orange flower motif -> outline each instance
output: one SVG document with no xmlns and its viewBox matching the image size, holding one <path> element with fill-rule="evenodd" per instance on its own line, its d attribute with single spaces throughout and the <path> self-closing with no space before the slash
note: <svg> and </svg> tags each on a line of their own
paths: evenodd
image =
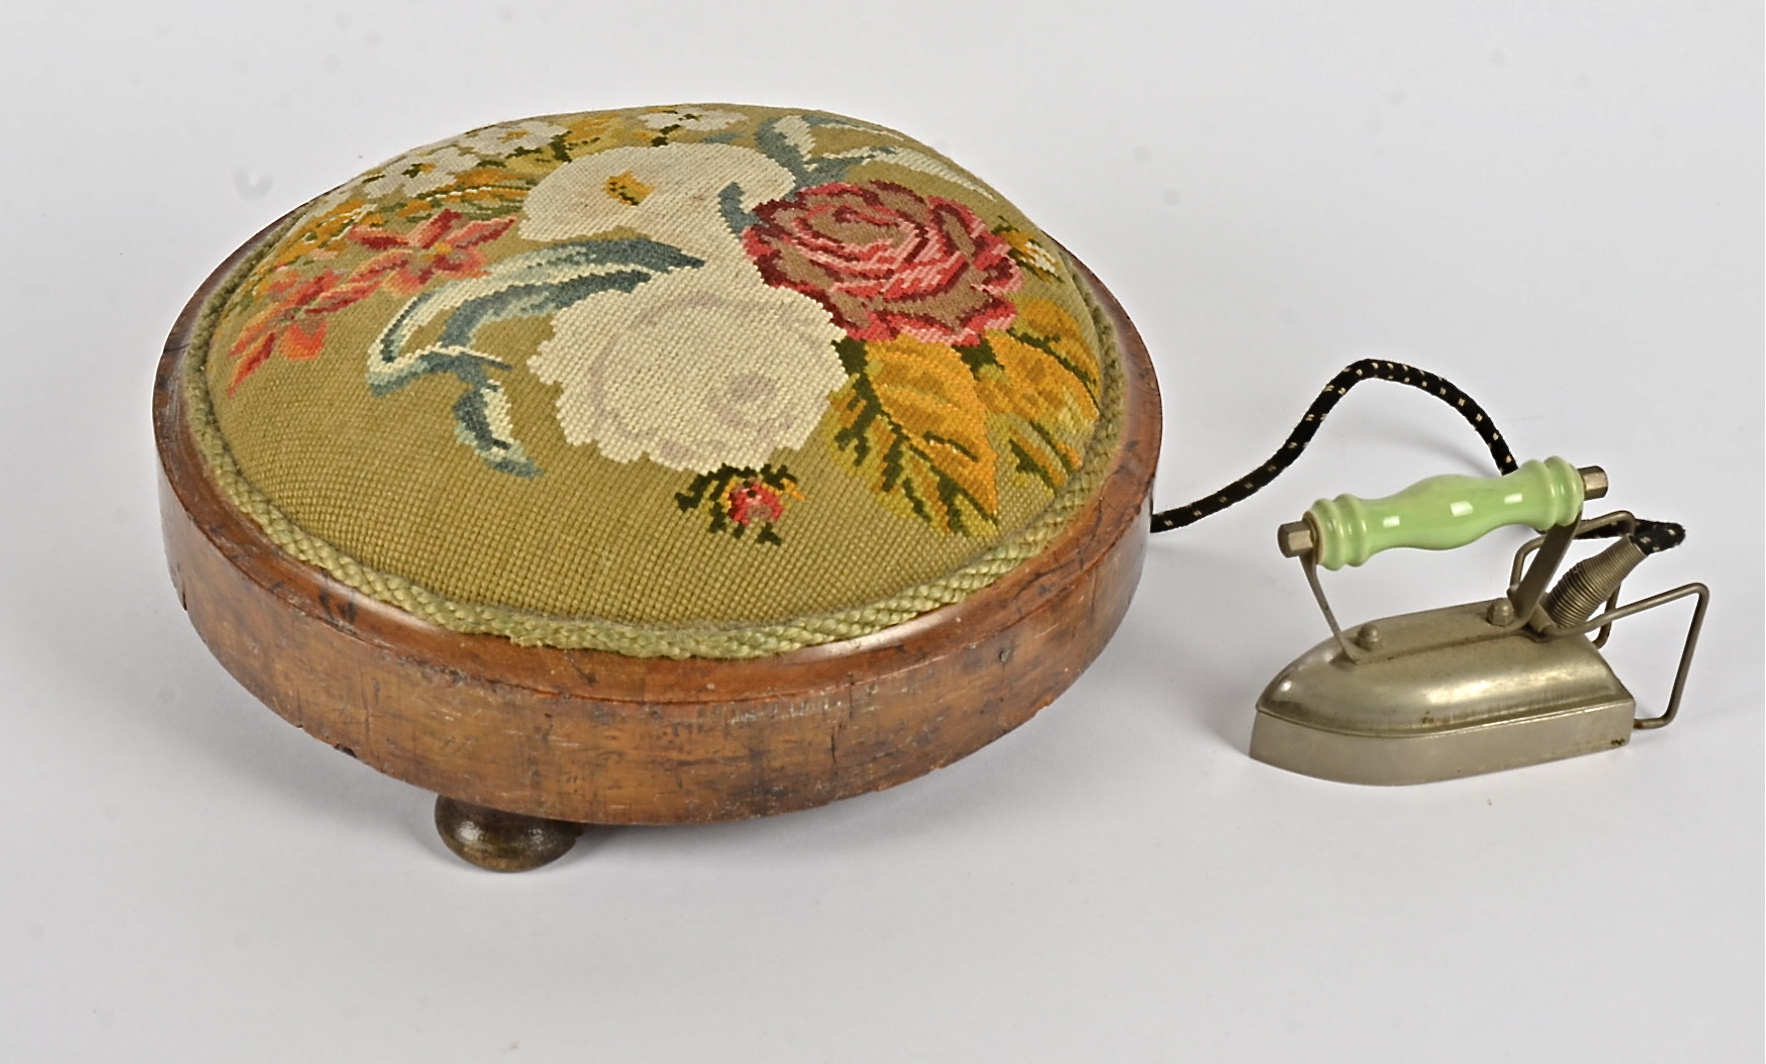
<svg viewBox="0 0 1766 1064">
<path fill-rule="evenodd" d="M 276 301 L 246 322 L 228 354 L 237 362 L 227 390 L 230 396 L 242 381 L 278 352 L 295 361 L 316 358 L 323 346 L 326 324 L 324 316 L 362 299 L 374 291 L 379 280 L 345 276 L 330 270 L 306 279 L 289 272 L 278 272 L 267 287 L 265 295 Z"/>
<path fill-rule="evenodd" d="M 359 226 L 349 232 L 349 239 L 381 253 L 358 266 L 352 277 L 363 281 L 384 282 L 394 293 L 411 295 L 437 276 L 466 277 L 482 274 L 486 261 L 477 246 L 498 238 L 513 224 L 513 218 L 462 222 L 462 214 L 445 209 L 405 234 L 374 226 Z"/>
</svg>

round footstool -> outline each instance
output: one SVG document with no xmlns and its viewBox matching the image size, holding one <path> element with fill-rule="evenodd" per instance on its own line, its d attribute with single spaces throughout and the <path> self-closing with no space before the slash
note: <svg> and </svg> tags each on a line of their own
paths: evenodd
<svg viewBox="0 0 1766 1064">
<path fill-rule="evenodd" d="M 166 546 L 175 585 L 200 637 L 244 687 L 294 725 L 383 772 L 437 793 L 437 826 L 454 852 L 489 869 L 533 868 L 567 851 L 582 825 L 697 823 L 787 812 L 898 784 L 958 759 L 1022 723 L 1074 681 L 1116 629 L 1139 577 L 1160 428 L 1158 391 L 1144 347 L 1102 284 L 988 185 L 920 143 L 869 123 L 822 113 L 719 104 L 557 115 L 489 127 L 400 156 L 295 210 L 239 249 L 197 293 L 175 326 L 156 378 L 154 405 Z"/>
</svg>

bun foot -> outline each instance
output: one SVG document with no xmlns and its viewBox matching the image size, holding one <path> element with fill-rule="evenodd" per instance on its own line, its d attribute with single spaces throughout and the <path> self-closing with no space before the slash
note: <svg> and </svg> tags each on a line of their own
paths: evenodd
<svg viewBox="0 0 1766 1064">
<path fill-rule="evenodd" d="M 435 807 L 435 822 L 439 833 L 450 850 L 473 865 L 497 872 L 519 872 L 541 867 L 559 858 L 572 848 L 584 827 L 579 824 L 504 812 L 438 796 Z"/>
</svg>

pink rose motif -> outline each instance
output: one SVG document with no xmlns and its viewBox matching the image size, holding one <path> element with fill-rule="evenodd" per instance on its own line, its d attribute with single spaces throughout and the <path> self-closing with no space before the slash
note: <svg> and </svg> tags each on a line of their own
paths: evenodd
<svg viewBox="0 0 1766 1064">
<path fill-rule="evenodd" d="M 988 329 L 1004 329 L 1016 318 L 1016 307 L 1001 296 L 1018 288 L 1023 278 L 1006 241 L 989 231 L 982 219 L 965 205 L 886 182 L 855 184 L 837 182 L 811 187 L 754 208 L 758 222 L 742 233 L 745 250 L 770 285 L 794 290 L 820 302 L 849 335 L 859 340 L 886 341 L 903 334 L 924 342 L 962 346 L 977 344 Z"/>
</svg>

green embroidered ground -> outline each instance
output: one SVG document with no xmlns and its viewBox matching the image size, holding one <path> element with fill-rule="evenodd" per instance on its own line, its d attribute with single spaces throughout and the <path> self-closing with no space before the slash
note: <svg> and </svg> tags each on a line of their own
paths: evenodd
<svg viewBox="0 0 1766 1064">
<path fill-rule="evenodd" d="M 964 598 L 990 584 L 1042 550 L 1093 497 L 1107 472 L 1120 435 L 1122 416 L 1120 355 L 1111 326 L 1083 283 L 1076 284 L 1090 311 L 1100 341 L 1102 372 L 1098 419 L 1079 467 L 1032 522 L 952 572 L 865 605 L 766 624 L 645 626 L 589 617 L 561 617 L 449 599 L 397 575 L 369 567 L 294 523 L 241 472 L 218 426 L 206 371 L 219 319 L 235 293 L 293 226 L 293 221 L 271 233 L 230 274 L 204 306 L 186 356 L 184 386 L 191 431 L 223 494 L 292 556 L 320 568 L 345 585 L 447 629 L 466 634 L 495 634 L 519 644 L 609 651 L 637 657 L 756 658 L 880 631 Z"/>
</svg>

